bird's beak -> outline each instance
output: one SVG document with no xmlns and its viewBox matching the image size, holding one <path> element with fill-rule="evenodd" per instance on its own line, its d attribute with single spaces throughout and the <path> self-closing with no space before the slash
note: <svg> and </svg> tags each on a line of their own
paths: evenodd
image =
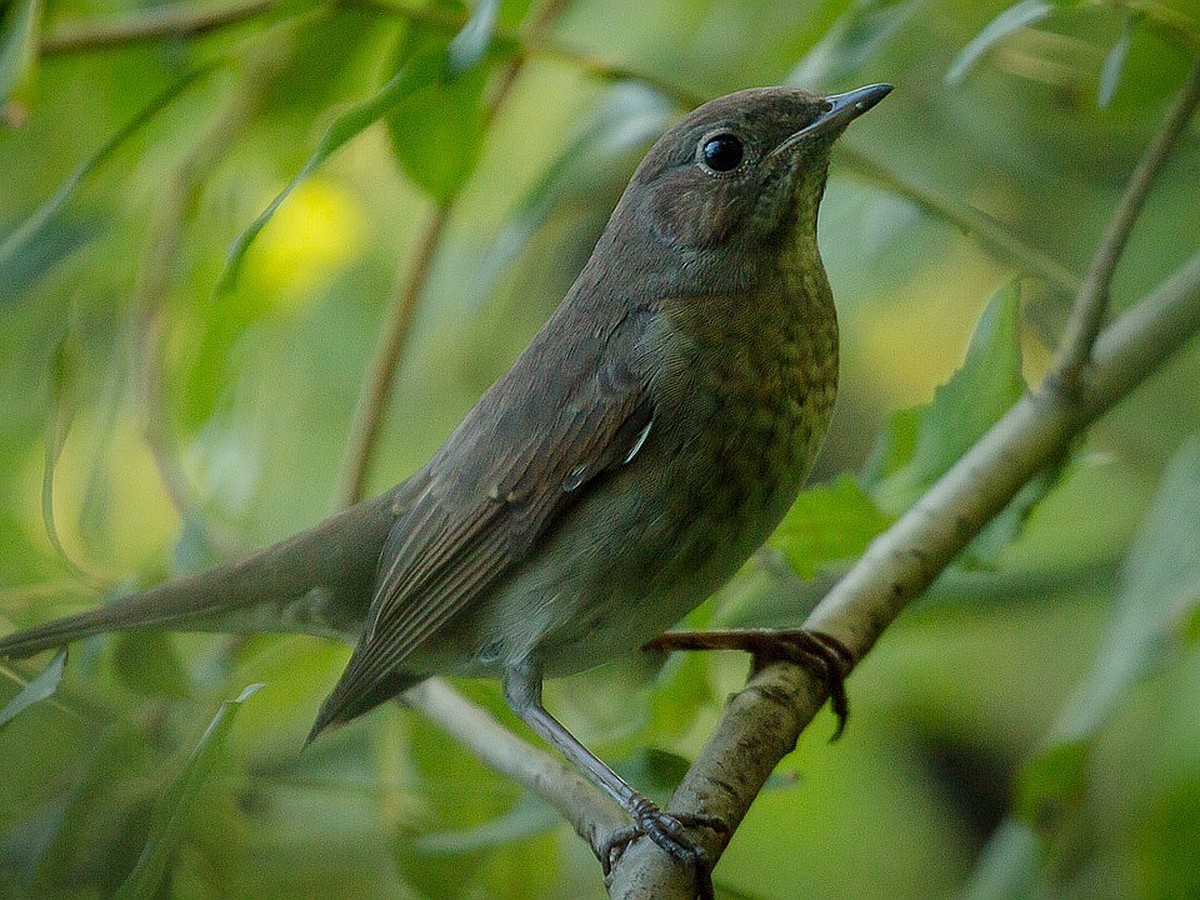
<svg viewBox="0 0 1200 900">
<path fill-rule="evenodd" d="M 815 135 L 840 132 L 854 119 L 871 109 L 892 91 L 893 85 L 880 83 L 863 87 L 843 93 L 827 96 L 816 119 L 781 142 L 768 156 L 772 157 L 787 152 L 799 142 Z"/>
</svg>

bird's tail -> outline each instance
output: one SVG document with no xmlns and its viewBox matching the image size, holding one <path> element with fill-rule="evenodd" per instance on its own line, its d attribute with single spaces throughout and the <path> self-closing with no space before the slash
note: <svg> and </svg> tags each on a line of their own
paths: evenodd
<svg viewBox="0 0 1200 900">
<path fill-rule="evenodd" d="M 361 503 L 247 559 L 160 584 L 92 610 L 68 616 L 0 638 L 0 658 L 18 658 L 102 632 L 157 628 L 176 631 L 275 632 L 300 632 L 356 638 L 366 622 L 379 556 L 394 521 L 394 491 Z"/>
</svg>

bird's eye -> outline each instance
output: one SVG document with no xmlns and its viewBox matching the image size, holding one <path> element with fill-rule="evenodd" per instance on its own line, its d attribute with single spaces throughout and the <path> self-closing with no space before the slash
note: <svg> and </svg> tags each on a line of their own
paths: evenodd
<svg viewBox="0 0 1200 900">
<path fill-rule="evenodd" d="M 731 134 L 718 134 L 703 141 L 700 148 L 700 160 L 708 168 L 714 172 L 721 173 L 729 172 L 737 168 L 743 160 L 744 150 L 742 143 L 737 137 Z"/>
</svg>

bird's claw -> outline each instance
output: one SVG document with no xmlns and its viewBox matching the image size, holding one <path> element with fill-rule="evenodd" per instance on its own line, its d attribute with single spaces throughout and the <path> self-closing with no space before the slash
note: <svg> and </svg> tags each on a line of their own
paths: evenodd
<svg viewBox="0 0 1200 900">
<path fill-rule="evenodd" d="M 755 672 L 769 661 L 782 659 L 804 668 L 821 681 L 829 692 L 830 706 L 838 722 L 830 741 L 839 739 L 845 729 L 849 712 L 849 707 L 845 687 L 845 679 L 854 663 L 853 655 L 840 640 L 822 632 L 805 629 L 795 629 L 787 631 L 763 632 L 756 636 L 755 645 L 748 648 L 753 656 L 753 667 Z"/>
<path fill-rule="evenodd" d="M 688 834 L 687 828 L 702 827 L 727 834 L 730 826 L 718 817 L 695 814 L 672 815 L 663 812 L 656 804 L 639 796 L 630 810 L 633 823 L 610 833 L 597 850 L 606 879 L 629 845 L 642 836 L 648 837 L 655 845 L 691 869 L 698 898 L 709 900 L 714 896 L 711 876 L 712 864 L 706 852 Z"/>
<path fill-rule="evenodd" d="M 741 650 L 753 655 L 752 674 L 773 660 L 786 660 L 807 670 L 824 684 L 829 693 L 831 707 L 837 719 L 837 726 L 832 739 L 837 739 L 844 730 L 849 712 L 844 682 L 854 663 L 853 654 L 840 640 L 826 633 L 809 629 L 778 630 L 762 629 L 740 629 L 724 631 L 694 631 L 666 632 L 642 648 L 660 652 L 710 650 Z"/>
</svg>

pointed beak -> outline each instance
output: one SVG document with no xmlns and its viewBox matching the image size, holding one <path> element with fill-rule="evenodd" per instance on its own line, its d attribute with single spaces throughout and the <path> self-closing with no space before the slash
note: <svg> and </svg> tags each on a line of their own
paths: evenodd
<svg viewBox="0 0 1200 900">
<path fill-rule="evenodd" d="M 803 128 L 789 136 L 770 152 L 770 156 L 785 153 L 802 140 L 817 135 L 829 133 L 837 134 L 853 120 L 871 109 L 892 91 L 893 85 L 880 83 L 866 86 L 844 93 L 827 96 L 816 119 Z"/>
</svg>

